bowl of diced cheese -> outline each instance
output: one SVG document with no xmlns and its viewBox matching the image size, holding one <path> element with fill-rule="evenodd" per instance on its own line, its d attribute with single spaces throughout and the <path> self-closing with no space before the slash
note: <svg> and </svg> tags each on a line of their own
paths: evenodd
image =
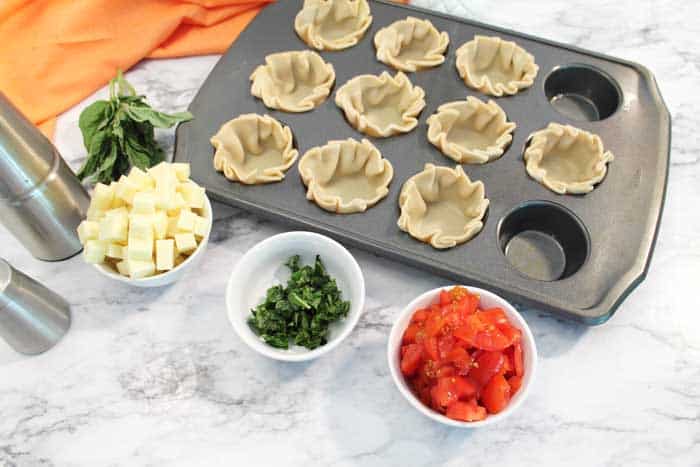
<svg viewBox="0 0 700 467">
<path fill-rule="evenodd" d="M 95 186 L 86 219 L 78 226 L 78 235 L 84 247 L 83 256 L 86 262 L 94 265 L 99 272 L 108 277 L 139 287 L 157 287 L 169 284 L 178 280 L 200 260 L 207 245 L 212 223 L 212 208 L 204 189 L 191 180 L 189 164 L 163 162 L 145 171 L 135 167 L 128 174 L 108 185 L 99 183 Z"/>
</svg>

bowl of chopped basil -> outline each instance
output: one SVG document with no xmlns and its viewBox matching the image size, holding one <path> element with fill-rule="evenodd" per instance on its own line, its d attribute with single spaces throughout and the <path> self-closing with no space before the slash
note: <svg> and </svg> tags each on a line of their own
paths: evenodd
<svg viewBox="0 0 700 467">
<path fill-rule="evenodd" d="M 304 361 L 316 358 L 330 351 L 349 335 L 357 323 L 364 307 L 365 287 L 363 275 L 358 264 L 349 251 L 336 241 L 317 233 L 294 231 L 273 236 L 255 245 L 236 263 L 227 286 L 226 299 L 228 317 L 236 333 L 249 347 L 267 357 L 283 361 Z"/>
</svg>

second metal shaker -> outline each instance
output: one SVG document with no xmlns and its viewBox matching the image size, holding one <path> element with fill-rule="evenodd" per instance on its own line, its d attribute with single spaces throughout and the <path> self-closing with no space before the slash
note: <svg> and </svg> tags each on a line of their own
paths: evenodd
<svg viewBox="0 0 700 467">
<path fill-rule="evenodd" d="M 76 228 L 85 216 L 89 203 L 89 196 L 79 181 L 48 139 L 0 92 L 0 221 L 36 258 L 52 261 L 65 259 L 78 253 L 82 248 L 77 236 Z"/>
<path fill-rule="evenodd" d="M 10 346 L 20 353 L 31 355 L 39 354 L 53 347 L 69 329 L 71 321 L 70 306 L 63 298 L 31 278 L 11 267 L 7 262 L 0 258 L 0 337 L 4 338 Z"/>
</svg>

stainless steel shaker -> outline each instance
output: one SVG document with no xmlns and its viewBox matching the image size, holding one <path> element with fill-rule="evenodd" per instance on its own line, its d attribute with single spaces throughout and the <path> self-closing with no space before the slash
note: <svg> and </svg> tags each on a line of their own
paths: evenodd
<svg viewBox="0 0 700 467">
<path fill-rule="evenodd" d="M 89 196 L 77 178 L 47 138 L 0 92 L 0 222 L 37 258 L 48 261 L 67 259 L 82 250 L 76 231 L 77 226 L 85 216 L 89 203 Z"/>
<path fill-rule="evenodd" d="M 12 347 L 17 351 L 24 354 L 33 355 L 41 353 L 53 347 L 69 329 L 71 321 L 70 306 L 63 298 L 31 278 L 13 268 L 4 260 L 0 257 L 0 335 Z"/>
</svg>

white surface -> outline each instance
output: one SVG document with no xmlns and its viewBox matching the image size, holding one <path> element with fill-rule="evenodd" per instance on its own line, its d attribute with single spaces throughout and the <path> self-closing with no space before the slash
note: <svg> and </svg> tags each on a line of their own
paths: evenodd
<svg viewBox="0 0 700 467">
<path fill-rule="evenodd" d="M 354 329 L 364 309 L 365 295 L 365 284 L 361 269 L 347 249 L 337 242 L 325 236 L 310 232 L 295 231 L 276 235 L 262 241 L 246 252 L 233 269 L 226 291 L 226 301 L 228 317 L 238 336 L 255 351 L 270 358 L 281 361 L 298 362 L 312 360 L 326 354 L 338 346 Z M 313 265 L 318 254 L 329 275 L 334 278 L 344 300 L 349 300 L 351 305 L 347 316 L 329 327 L 330 334 L 327 344 L 312 350 L 299 346 L 292 346 L 288 349 L 277 349 L 267 344 L 251 330 L 247 322 L 251 310 L 264 300 L 269 287 L 280 284 L 285 285 L 290 276 L 289 270 L 285 265 L 289 258 L 299 254 L 302 265 Z"/>
<path fill-rule="evenodd" d="M 491 292 L 479 288 L 467 286 L 470 291 L 480 296 L 480 308 L 487 309 L 497 307 L 503 309 L 511 324 L 522 331 L 522 337 L 524 374 L 521 387 L 511 400 L 504 410 L 494 415 L 489 415 L 484 420 L 472 422 L 464 422 L 451 419 L 423 404 L 413 393 L 409 387 L 400 369 L 400 349 L 403 335 L 417 309 L 428 308 L 431 304 L 439 302 L 440 293 L 445 287 L 440 287 L 426 292 L 417 297 L 404 308 L 398 316 L 395 323 L 392 327 L 387 344 L 387 357 L 392 378 L 395 384 L 401 393 L 414 408 L 429 418 L 446 425 L 462 428 L 479 428 L 496 424 L 507 424 L 505 420 L 514 414 L 527 398 L 532 384 L 535 380 L 537 372 L 537 352 L 535 340 L 526 322 L 511 304 L 501 297 Z"/>
<path fill-rule="evenodd" d="M 196 268 L 204 256 L 207 246 L 213 223 L 213 210 L 209 198 L 205 195 L 205 205 L 203 214 L 208 221 L 207 235 L 202 238 L 195 251 L 180 264 L 168 271 L 148 277 L 137 279 L 132 279 L 119 273 L 107 265 L 103 264 L 95 264 L 93 265 L 98 272 L 112 280 L 124 283 L 134 287 L 149 288 L 166 286 L 178 281 L 191 270 Z"/>
<path fill-rule="evenodd" d="M 16 356 L 0 339 L 0 465 L 35 466 L 198 466 L 471 466 L 693 466 L 700 462 L 700 319 L 698 289 L 700 274 L 700 93 L 696 92 L 700 71 L 700 3 L 675 0 L 570 0 L 564 1 L 476 0 L 464 2 L 475 18 L 641 62 L 654 72 L 673 117 L 672 164 L 663 221 L 648 277 L 604 327 L 588 328 L 562 322 L 532 309 L 523 312 L 534 334 L 540 355 L 538 375 L 529 398 L 507 423 L 472 431 L 449 429 L 427 419 L 407 405 L 393 385 L 385 359 L 388 331 L 402 308 L 416 295 L 449 282 L 438 277 L 353 249 L 367 281 L 366 307 L 358 326 L 343 344 L 322 359 L 298 364 L 274 362 L 253 352 L 233 334 L 226 316 L 224 290 L 233 265 L 252 244 L 284 230 L 283 226 L 215 203 L 215 221 L 206 256 L 187 279 L 163 289 L 134 289 L 104 278 L 78 258 L 56 264 L 36 261 L 0 227 L 0 254 L 20 269 L 58 291 L 73 304 L 73 327 L 59 346 L 39 357 Z M 187 59 L 148 61 L 129 72 L 128 79 L 158 108 L 177 111 L 187 106 L 217 57 Z M 57 143 L 64 157 L 76 168 L 84 156 L 77 120 L 80 110 L 95 98 L 107 96 L 105 88 L 58 120 Z M 159 132 L 159 139 L 171 148 L 173 132 Z M 466 6 L 454 7 L 452 13 L 467 12 Z"/>
</svg>

